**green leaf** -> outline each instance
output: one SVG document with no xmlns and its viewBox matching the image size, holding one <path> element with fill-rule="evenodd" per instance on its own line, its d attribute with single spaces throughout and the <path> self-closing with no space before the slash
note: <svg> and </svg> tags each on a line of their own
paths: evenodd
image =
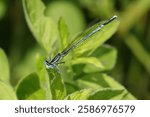
<svg viewBox="0 0 150 117">
<path fill-rule="evenodd" d="M 48 75 L 48 74 L 44 65 L 44 62 L 45 58 L 43 56 L 39 55 L 37 55 L 36 58 L 36 65 L 37 73 L 39 77 L 40 80 L 40 84 L 42 88 L 45 92 L 46 94 L 46 98 L 47 100 L 52 99 L 52 97 L 50 85 L 50 80 L 51 80 Z"/>
<path fill-rule="evenodd" d="M 93 64 L 87 64 L 84 68 L 84 72 L 87 73 L 102 71 L 107 71 L 112 69 L 116 63 L 117 56 L 117 52 L 116 49 L 110 46 L 106 45 L 102 45 L 102 46 L 96 49 L 90 56 L 95 57 L 96 57 L 99 62 L 103 67 L 99 68 L 101 67 L 97 67 Z M 95 64 L 97 64 L 96 62 Z"/>
<path fill-rule="evenodd" d="M 123 99 L 126 94 L 125 90 L 121 89 L 122 90 L 117 89 L 106 88 L 102 89 L 101 89 L 93 92 L 88 98 L 90 100 L 112 100 L 117 99 L 118 100 Z"/>
<path fill-rule="evenodd" d="M 0 100 L 16 100 L 17 98 L 13 89 L 12 90 L 12 86 L 11 88 L 8 84 L 3 83 L 5 82 L 0 81 Z"/>
<path fill-rule="evenodd" d="M 45 96 L 45 91 L 42 89 L 40 89 L 36 91 L 27 97 L 26 100 L 45 100 L 46 99 Z"/>
<path fill-rule="evenodd" d="M 58 37 L 57 25 L 53 22 L 51 18 L 44 16 L 45 5 L 43 4 L 41 0 L 21 0 L 23 1 L 23 5 L 25 16 L 26 19 L 30 29 L 33 34 L 40 45 L 45 49 L 47 53 L 54 51 L 56 49 L 56 45 L 54 48 L 53 46 L 56 41 L 56 40 Z"/>
<path fill-rule="evenodd" d="M 136 99 L 134 98 L 133 98 L 129 96 L 128 97 L 128 92 L 124 89 L 118 89 L 108 88 L 104 88 L 102 89 L 96 89 L 98 90 L 90 89 L 85 89 L 78 91 L 75 92 L 71 94 L 66 97 L 67 100 L 118 100 L 123 99 L 121 100 L 125 99 L 127 100 L 128 99 Z"/>
<path fill-rule="evenodd" d="M 65 82 L 66 89 L 67 91 L 66 90 L 67 94 L 67 95 L 72 93 L 78 90 L 79 90 L 79 89 L 75 83 L 71 83 Z"/>
<path fill-rule="evenodd" d="M 119 22 L 118 18 L 114 19 L 113 21 L 106 25 L 98 31 L 91 36 L 87 37 L 89 38 L 84 41 L 86 42 L 84 42 L 79 45 L 77 46 L 79 47 L 74 48 L 73 55 L 76 56 L 82 56 L 80 55 L 88 51 L 92 51 L 87 53 L 91 54 L 89 53 L 91 53 L 101 45 L 113 35 L 117 29 L 119 24 Z M 84 37 L 88 35 L 96 29 L 105 22 L 100 22 L 98 23 L 86 30 L 82 33 L 80 34 L 75 38 L 73 40 L 68 46 L 72 45 L 72 44 L 74 45 L 75 44 Z"/>
<path fill-rule="evenodd" d="M 82 89 L 84 90 L 77 91 L 71 94 L 66 97 L 67 100 L 87 100 L 89 96 L 93 91 L 92 89 Z"/>
<path fill-rule="evenodd" d="M 46 99 L 46 96 L 44 90 L 43 91 L 40 85 L 40 81 L 38 75 L 35 73 L 31 73 L 31 74 L 22 79 L 18 84 L 16 90 L 16 92 L 18 99 L 24 100 L 25 99 L 31 99 L 32 96 L 32 100 L 34 99 L 39 100 Z"/>
<path fill-rule="evenodd" d="M 8 84 L 9 84 L 9 75 L 10 75 L 9 71 L 9 67 L 8 60 L 3 50 L 0 48 L 0 80 Z"/>
<path fill-rule="evenodd" d="M 57 99 L 61 100 L 65 98 L 66 94 L 66 88 L 64 84 L 64 82 L 58 70 L 59 69 L 52 68 L 54 69 L 47 69 L 48 74 L 49 76 L 50 82 L 50 86 L 52 95 L 52 99 L 55 100 L 59 100 Z"/>
<path fill-rule="evenodd" d="M 61 49 L 62 49 L 67 45 L 67 41 L 69 36 L 69 33 L 68 28 L 62 16 L 59 20 L 58 25 L 59 32 L 61 39 L 61 43 L 60 41 L 61 45 Z"/>
<path fill-rule="evenodd" d="M 71 59 L 71 63 L 72 65 L 79 64 L 89 64 L 95 66 L 95 67 L 100 69 L 104 69 L 104 66 L 100 63 L 102 62 L 98 62 L 100 61 L 96 58 L 94 57 L 89 57 L 85 58 L 87 57 L 81 57 L 83 58 L 80 57 L 72 60 Z"/>
<path fill-rule="evenodd" d="M 51 84 L 51 88 L 52 96 L 54 100 L 61 100 L 65 98 L 66 94 L 66 87 L 65 87 L 63 79 L 62 80 L 61 76 L 58 77 L 53 79 Z"/>
<path fill-rule="evenodd" d="M 105 74 L 99 73 L 92 73 L 84 75 L 80 78 L 80 76 L 77 80 L 77 82 L 78 86 L 82 89 L 83 88 L 90 88 L 97 89 L 106 88 L 110 88 L 123 89 L 123 86 L 121 85 L 112 78 L 109 76 Z"/>
<path fill-rule="evenodd" d="M 133 96 L 131 95 L 133 94 L 131 94 L 121 85 L 112 78 L 105 74 L 97 73 L 90 73 L 92 74 L 87 74 L 83 76 L 81 77 L 83 78 L 78 78 L 77 81 L 77 83 L 80 88 L 81 89 L 86 88 L 99 89 L 110 88 L 120 90 L 125 90 L 127 95 L 124 96 L 127 96 L 123 98 L 126 99 L 137 99 Z"/>
</svg>

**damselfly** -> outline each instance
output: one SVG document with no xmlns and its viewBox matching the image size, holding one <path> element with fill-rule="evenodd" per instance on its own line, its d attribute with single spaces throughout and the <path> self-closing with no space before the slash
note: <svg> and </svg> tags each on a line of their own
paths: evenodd
<svg viewBox="0 0 150 117">
<path fill-rule="evenodd" d="M 69 47 L 68 47 L 61 52 L 59 53 L 55 56 L 54 57 L 54 58 L 48 60 L 44 60 L 46 61 L 44 62 L 47 69 L 51 69 L 49 68 L 53 69 L 51 68 L 56 68 L 58 64 L 65 63 L 61 61 L 68 53 L 76 47 L 83 43 L 83 42 L 93 35 L 99 31 L 105 26 L 117 18 L 117 16 L 114 16 L 108 20 L 101 25 L 100 25 L 95 29 L 87 34 L 82 38 L 75 43 L 70 44 Z"/>
</svg>

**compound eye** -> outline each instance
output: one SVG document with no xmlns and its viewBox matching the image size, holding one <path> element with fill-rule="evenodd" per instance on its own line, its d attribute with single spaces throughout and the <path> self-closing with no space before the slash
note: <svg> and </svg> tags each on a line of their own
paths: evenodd
<svg viewBox="0 0 150 117">
<path fill-rule="evenodd" d="M 46 59 L 44 62 L 44 63 L 47 69 L 50 65 L 49 63 Z"/>
<path fill-rule="evenodd" d="M 46 59 L 44 62 L 45 65 L 49 65 L 50 64 Z"/>
<path fill-rule="evenodd" d="M 46 59 L 44 62 L 44 63 L 47 69 L 54 68 L 55 67 L 54 64 L 49 63 Z"/>
</svg>

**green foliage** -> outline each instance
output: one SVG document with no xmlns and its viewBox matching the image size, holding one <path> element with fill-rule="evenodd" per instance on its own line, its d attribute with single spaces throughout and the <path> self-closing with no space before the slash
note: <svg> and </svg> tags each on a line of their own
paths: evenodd
<svg viewBox="0 0 150 117">
<path fill-rule="evenodd" d="M 51 78 L 50 80 L 51 77 L 48 77 L 48 75 L 45 68 L 44 63 L 43 65 L 44 58 L 39 55 L 37 55 L 36 58 L 36 71 L 38 75 L 40 80 L 40 84 L 42 88 L 43 90 L 44 88 L 45 94 L 45 99 L 52 99 L 52 96 L 50 86 L 50 82 Z"/>
<path fill-rule="evenodd" d="M 17 89 L 16 87 L 16 92 L 18 99 L 22 100 L 29 99 L 40 100 L 45 99 L 45 94 L 43 89 L 41 88 L 39 78 L 37 74 L 35 73 L 31 73 L 31 74 L 22 79 L 18 84 Z"/>
<path fill-rule="evenodd" d="M 9 74 L 10 76 L 9 71 L 9 67 L 7 58 L 3 50 L 0 48 L 0 81 L 2 81 L 8 84 L 9 84 Z"/>
<path fill-rule="evenodd" d="M 92 100 L 90 99 L 95 100 L 107 100 L 105 99 L 109 100 L 108 99 L 114 100 L 118 99 L 116 100 L 120 99 L 118 100 L 131 99 L 136 99 L 133 97 L 125 97 L 129 94 L 128 93 L 127 91 L 122 89 L 123 90 L 119 89 L 121 90 L 117 89 L 108 89 L 110 88 L 106 89 L 108 88 L 100 90 L 94 92 L 88 99 Z"/>
<path fill-rule="evenodd" d="M 84 90 L 77 91 L 71 94 L 66 97 L 67 100 L 87 100 L 89 96 L 93 91 L 92 89 L 82 89 Z"/>
<path fill-rule="evenodd" d="M 15 92 L 13 91 L 12 87 L 5 83 L 1 81 L 0 82 L 0 92 L 1 90 L 0 96 L 0 100 L 16 100 L 17 99 L 16 96 Z"/>
<path fill-rule="evenodd" d="M 90 56 L 93 56 L 97 58 L 102 67 L 101 68 L 95 67 L 94 66 L 90 64 L 85 66 L 84 68 L 84 72 L 88 73 L 92 72 L 105 71 L 111 70 L 115 65 L 117 57 L 117 52 L 115 48 L 105 44 L 106 45 L 103 45 L 96 49 Z"/>
<path fill-rule="evenodd" d="M 67 25 L 65 23 L 64 19 L 62 17 L 59 19 L 58 26 L 60 37 L 60 39 L 61 43 L 60 41 L 61 45 L 61 49 L 65 48 L 65 45 L 67 45 L 68 37 L 69 37 L 69 33 Z"/>
<path fill-rule="evenodd" d="M 12 45 L 4 41 L 0 40 L 0 44 L 3 43 L 7 45 L 2 49 L 0 49 L 0 99 L 38 100 L 119 100 L 123 100 L 146 99 L 150 99 L 149 86 L 150 60 L 149 52 L 150 36 L 148 24 L 149 24 L 147 13 L 150 7 L 150 0 L 136 1 L 131 1 L 127 0 L 125 1 L 95 0 L 63 1 L 47 1 L 47 5 L 41 0 L 22 0 L 18 6 L 23 5 L 22 11 L 16 10 L 15 14 L 24 13 L 27 24 L 38 45 L 31 47 L 29 46 L 31 42 L 32 37 L 23 24 L 25 24 L 23 20 L 18 20 L 19 15 L 15 16 L 16 19 L 12 19 L 11 22 L 16 22 L 13 26 L 11 25 L 12 30 L 10 38 Z M 106 21 L 101 21 L 90 27 L 84 30 L 86 23 L 91 20 L 99 18 L 103 19 L 107 19 L 115 14 L 119 14 L 117 18 L 97 32 L 90 36 L 81 44 L 76 47 L 59 62 L 66 62 L 61 64 L 60 64 L 55 68 L 51 68 L 47 69 L 43 61 L 53 59 L 56 55 L 77 42 L 92 32 Z M 0 0 L 0 20 L 6 17 L 7 8 L 8 3 Z M 2 50 L 5 49 L 8 56 L 8 60 L 5 52 Z M 144 32 L 144 28 L 149 31 Z M 114 35 L 111 41 L 109 40 L 112 36 Z M 21 49 L 24 44 L 25 48 Z M 14 2 L 11 0 L 10 4 Z M 106 42 L 107 40 L 107 44 L 103 44 Z M 129 52 L 130 49 L 132 53 Z"/>
<path fill-rule="evenodd" d="M 17 99 L 14 91 L 13 90 L 13 89 L 10 85 L 9 79 L 10 81 L 9 77 L 10 73 L 9 75 L 9 67 L 7 58 L 5 54 L 1 48 L 0 49 L 0 93 L 1 91 L 0 96 L 0 100 L 9 100 L 9 99 L 13 100 Z"/>
<path fill-rule="evenodd" d="M 133 97 L 127 97 L 128 93 L 128 92 L 122 89 L 123 90 L 108 88 L 102 88 L 104 89 L 99 89 L 95 90 L 91 89 L 86 89 L 75 92 L 69 95 L 68 95 L 66 99 L 71 100 L 117 100 L 132 99 L 136 99 Z"/>
<path fill-rule="evenodd" d="M 41 0 L 23 0 L 23 6 L 26 19 L 30 29 L 35 37 L 35 38 L 38 42 L 46 51 L 48 54 L 50 51 L 54 51 L 51 49 L 53 49 L 52 47 L 56 40 L 58 34 L 57 30 L 57 26 L 53 22 L 51 18 L 45 16 L 44 13 L 45 7 Z"/>
</svg>

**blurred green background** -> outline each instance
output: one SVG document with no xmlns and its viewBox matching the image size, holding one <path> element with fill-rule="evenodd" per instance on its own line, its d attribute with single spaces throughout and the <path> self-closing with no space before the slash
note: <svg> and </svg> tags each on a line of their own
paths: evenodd
<svg viewBox="0 0 150 117">
<path fill-rule="evenodd" d="M 117 32 L 107 43 L 113 46 L 118 50 L 118 54 L 117 63 L 115 67 L 109 74 L 126 87 L 133 95 L 139 99 L 150 99 L 150 0 L 88 0 L 43 0 L 47 8 L 44 15 L 52 17 L 54 21 L 58 22 L 59 17 L 62 16 L 67 24 L 70 32 L 70 37 L 72 37 L 84 29 L 93 24 L 98 20 L 104 20 L 116 15 L 120 18 L 121 23 L 119 28 Z M 0 47 L 4 50 L 8 57 L 10 66 L 11 78 L 11 82 L 14 87 L 20 78 L 35 70 L 35 60 L 36 52 L 41 52 L 42 48 L 38 45 L 30 31 L 25 20 L 21 0 L 0 0 Z"/>
</svg>

